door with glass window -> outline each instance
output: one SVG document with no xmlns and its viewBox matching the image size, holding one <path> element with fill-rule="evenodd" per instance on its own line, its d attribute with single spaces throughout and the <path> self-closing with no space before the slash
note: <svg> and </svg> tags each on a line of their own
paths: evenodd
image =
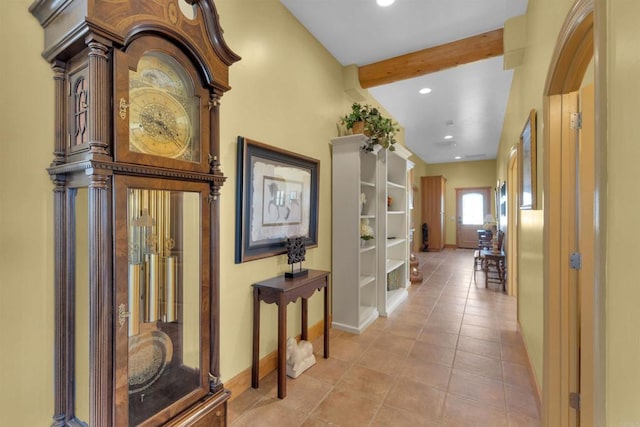
<svg viewBox="0 0 640 427">
<path fill-rule="evenodd" d="M 485 222 L 484 220 L 486 215 L 491 214 L 490 209 L 490 187 L 484 187 L 480 188 L 456 188 L 456 214 L 457 218 L 456 239 L 457 248 L 478 248 L 478 237 L 477 230 L 482 228 Z"/>
</svg>

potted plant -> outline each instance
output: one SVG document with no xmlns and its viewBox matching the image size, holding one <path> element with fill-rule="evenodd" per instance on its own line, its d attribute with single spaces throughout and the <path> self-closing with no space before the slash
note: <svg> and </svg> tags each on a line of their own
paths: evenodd
<svg viewBox="0 0 640 427">
<path fill-rule="evenodd" d="M 340 119 L 340 122 L 345 125 L 347 129 L 351 129 L 354 134 L 360 133 L 364 133 L 364 120 L 369 114 L 371 107 L 367 105 L 362 105 L 358 103 L 353 103 L 351 112 Z"/>
<path fill-rule="evenodd" d="M 368 137 L 367 142 L 364 148 L 365 151 L 376 151 L 376 144 L 391 151 L 395 150 L 394 144 L 396 143 L 395 135 L 399 130 L 396 122 L 389 118 L 382 116 L 378 109 L 367 104 L 362 104 L 355 102 L 352 106 L 351 112 L 340 119 L 340 122 L 345 125 L 347 129 L 351 129 L 353 133 L 361 133 Z"/>
</svg>

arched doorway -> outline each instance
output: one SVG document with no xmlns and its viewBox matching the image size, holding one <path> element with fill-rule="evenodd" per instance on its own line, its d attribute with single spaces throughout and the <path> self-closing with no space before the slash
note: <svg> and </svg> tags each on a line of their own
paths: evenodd
<svg viewBox="0 0 640 427">
<path fill-rule="evenodd" d="M 544 102 L 544 192 L 545 196 L 544 223 L 544 324 L 543 422 L 547 426 L 604 425 L 605 416 L 604 399 L 604 273 L 604 222 L 604 136 L 604 67 L 598 56 L 603 53 L 599 37 L 605 33 L 598 18 L 602 3 L 594 11 L 594 0 L 577 0 L 566 19 L 560 33 L 547 78 Z M 591 108 L 592 124 L 586 124 L 594 129 L 592 144 L 576 149 L 583 132 L 576 123 L 580 90 L 586 70 L 592 60 L 595 60 L 595 100 L 588 101 L 584 107 Z M 587 168 L 592 168 L 588 177 L 582 175 Z"/>
</svg>

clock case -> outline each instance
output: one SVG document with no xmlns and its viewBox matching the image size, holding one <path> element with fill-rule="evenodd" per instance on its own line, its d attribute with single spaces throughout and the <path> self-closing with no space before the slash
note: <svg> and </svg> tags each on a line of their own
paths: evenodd
<svg viewBox="0 0 640 427">
<path fill-rule="evenodd" d="M 129 425 L 206 426 L 226 425 L 226 403 L 230 394 L 220 382 L 219 361 L 219 191 L 225 180 L 219 161 L 219 118 L 220 98 L 228 89 L 228 68 L 239 58 L 225 43 L 214 2 L 210 0 L 37 0 L 29 8 L 44 29 L 45 45 L 43 56 L 52 66 L 54 76 L 55 104 L 54 158 L 48 170 L 54 185 L 55 320 L 54 405 L 53 426 L 125 426 Z M 127 253 L 129 245 L 131 197 L 137 190 L 147 195 L 154 191 L 167 195 L 167 213 L 184 210 L 181 197 L 185 194 L 196 194 L 199 219 L 196 263 L 200 280 L 196 281 L 198 349 L 195 386 L 184 395 L 133 421 L 128 409 L 131 397 L 127 361 L 131 341 L 127 334 L 134 312 L 129 300 L 131 260 Z M 200 101 L 199 154 L 197 161 L 150 155 L 130 149 L 128 114 L 129 74 L 142 54 L 151 50 L 159 51 L 177 60 L 191 78 Z M 181 228 L 187 220 L 167 220 L 168 227 Z M 151 325 L 158 330 L 170 322 L 164 317 Z M 194 11 L 190 17 L 183 10 Z M 176 307 L 182 303 L 178 294 Z"/>
</svg>

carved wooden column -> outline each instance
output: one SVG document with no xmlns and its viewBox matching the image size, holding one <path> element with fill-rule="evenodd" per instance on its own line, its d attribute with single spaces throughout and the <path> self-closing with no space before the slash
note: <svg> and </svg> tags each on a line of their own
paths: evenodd
<svg viewBox="0 0 640 427">
<path fill-rule="evenodd" d="M 88 193 L 88 206 L 89 212 L 88 227 L 90 302 L 90 359 L 94 365 L 91 369 L 90 386 L 90 426 L 107 427 L 112 425 L 112 351 L 111 347 L 113 319 L 111 285 L 112 275 L 111 266 L 111 221 L 110 216 L 111 184 L 110 177 L 100 171 L 92 171 Z M 108 156 L 107 148 L 110 142 L 110 129 L 111 117 L 104 113 L 110 111 L 110 78 L 109 57 L 110 41 L 91 33 L 85 40 L 89 48 L 88 60 L 89 78 L 88 114 L 89 150 L 90 157 L 94 159 Z"/>
<path fill-rule="evenodd" d="M 69 361 L 68 340 L 68 318 L 69 300 L 67 275 L 69 254 L 66 236 L 69 225 L 67 199 L 68 193 L 65 185 L 66 181 L 64 175 L 55 175 L 51 177 L 54 184 L 53 196 L 54 222 L 54 274 L 55 302 L 54 319 L 55 325 L 54 348 L 54 385 L 55 391 L 53 423 L 52 427 L 61 427 L 66 426 L 68 414 L 69 401 L 72 391 L 66 374 Z M 55 166 L 65 162 L 65 127 L 59 124 L 64 122 L 62 115 L 65 110 L 65 63 L 58 61 L 53 61 L 52 66 L 54 73 L 55 128 L 54 141 L 54 159 L 50 166 Z"/>
<path fill-rule="evenodd" d="M 210 152 L 214 154 L 215 156 L 219 156 L 220 151 L 219 146 L 220 122 L 219 113 L 220 109 L 221 97 L 222 94 L 218 93 L 211 93 L 209 102 L 210 134 Z M 219 169 L 215 170 L 211 170 L 211 173 L 216 173 Z"/>
<path fill-rule="evenodd" d="M 106 112 L 111 110 L 110 105 L 111 99 L 110 88 L 111 84 L 110 79 L 109 57 L 108 54 L 110 47 L 109 42 L 94 35 L 91 35 L 88 42 L 89 49 L 89 79 L 90 89 L 89 99 L 89 117 L 88 121 L 90 153 L 94 155 L 106 155 L 110 136 L 110 129 L 111 117 Z"/>
<path fill-rule="evenodd" d="M 69 220 L 67 206 L 67 194 L 64 177 L 53 177 L 55 187 L 53 192 L 54 200 L 54 250 L 56 255 L 54 261 L 54 275 L 55 301 L 54 320 L 55 324 L 54 347 L 54 386 L 55 392 L 54 397 L 54 411 L 52 427 L 66 427 L 68 402 L 70 391 L 67 374 L 65 375 L 68 364 L 69 353 L 67 349 L 68 345 L 68 285 L 67 278 L 68 256 L 66 234 Z"/>
<path fill-rule="evenodd" d="M 210 307 L 217 307 L 210 313 L 210 332 L 212 336 L 210 340 L 210 386 L 212 391 L 216 391 L 222 388 L 221 377 L 219 366 L 219 346 L 214 344 L 219 340 L 220 328 L 219 300 L 220 296 L 219 287 L 215 284 L 220 282 L 220 269 L 219 238 L 215 235 L 220 228 L 220 218 L 219 195 L 223 180 L 213 182 L 209 202 L 209 206 L 211 214 L 210 240 L 211 244 L 210 259 L 211 270 L 210 275 Z M 210 132 L 210 151 L 214 155 L 209 159 L 210 173 L 221 176 L 219 157 L 219 115 L 220 95 L 215 93 L 211 95 L 209 104 Z"/>
<path fill-rule="evenodd" d="M 89 339 L 90 359 L 92 363 L 90 382 L 90 425 L 97 427 L 112 427 L 112 350 L 110 344 L 112 340 L 113 308 L 111 289 L 112 278 L 111 263 L 111 221 L 110 217 L 111 179 L 108 175 L 96 175 L 91 176 L 88 194 L 88 205 L 89 213 L 88 224 L 89 234 L 88 238 L 89 256 L 89 294 L 91 310 L 89 316 Z"/>
<path fill-rule="evenodd" d="M 51 166 L 63 164 L 65 160 L 67 131 L 66 126 L 66 121 L 64 115 L 66 108 L 66 98 L 65 94 L 66 80 L 66 64 L 61 61 L 53 61 L 52 66 L 54 74 L 54 91 L 55 113 L 55 117 L 54 121 L 55 125 L 54 144 L 54 159 Z"/>
</svg>

